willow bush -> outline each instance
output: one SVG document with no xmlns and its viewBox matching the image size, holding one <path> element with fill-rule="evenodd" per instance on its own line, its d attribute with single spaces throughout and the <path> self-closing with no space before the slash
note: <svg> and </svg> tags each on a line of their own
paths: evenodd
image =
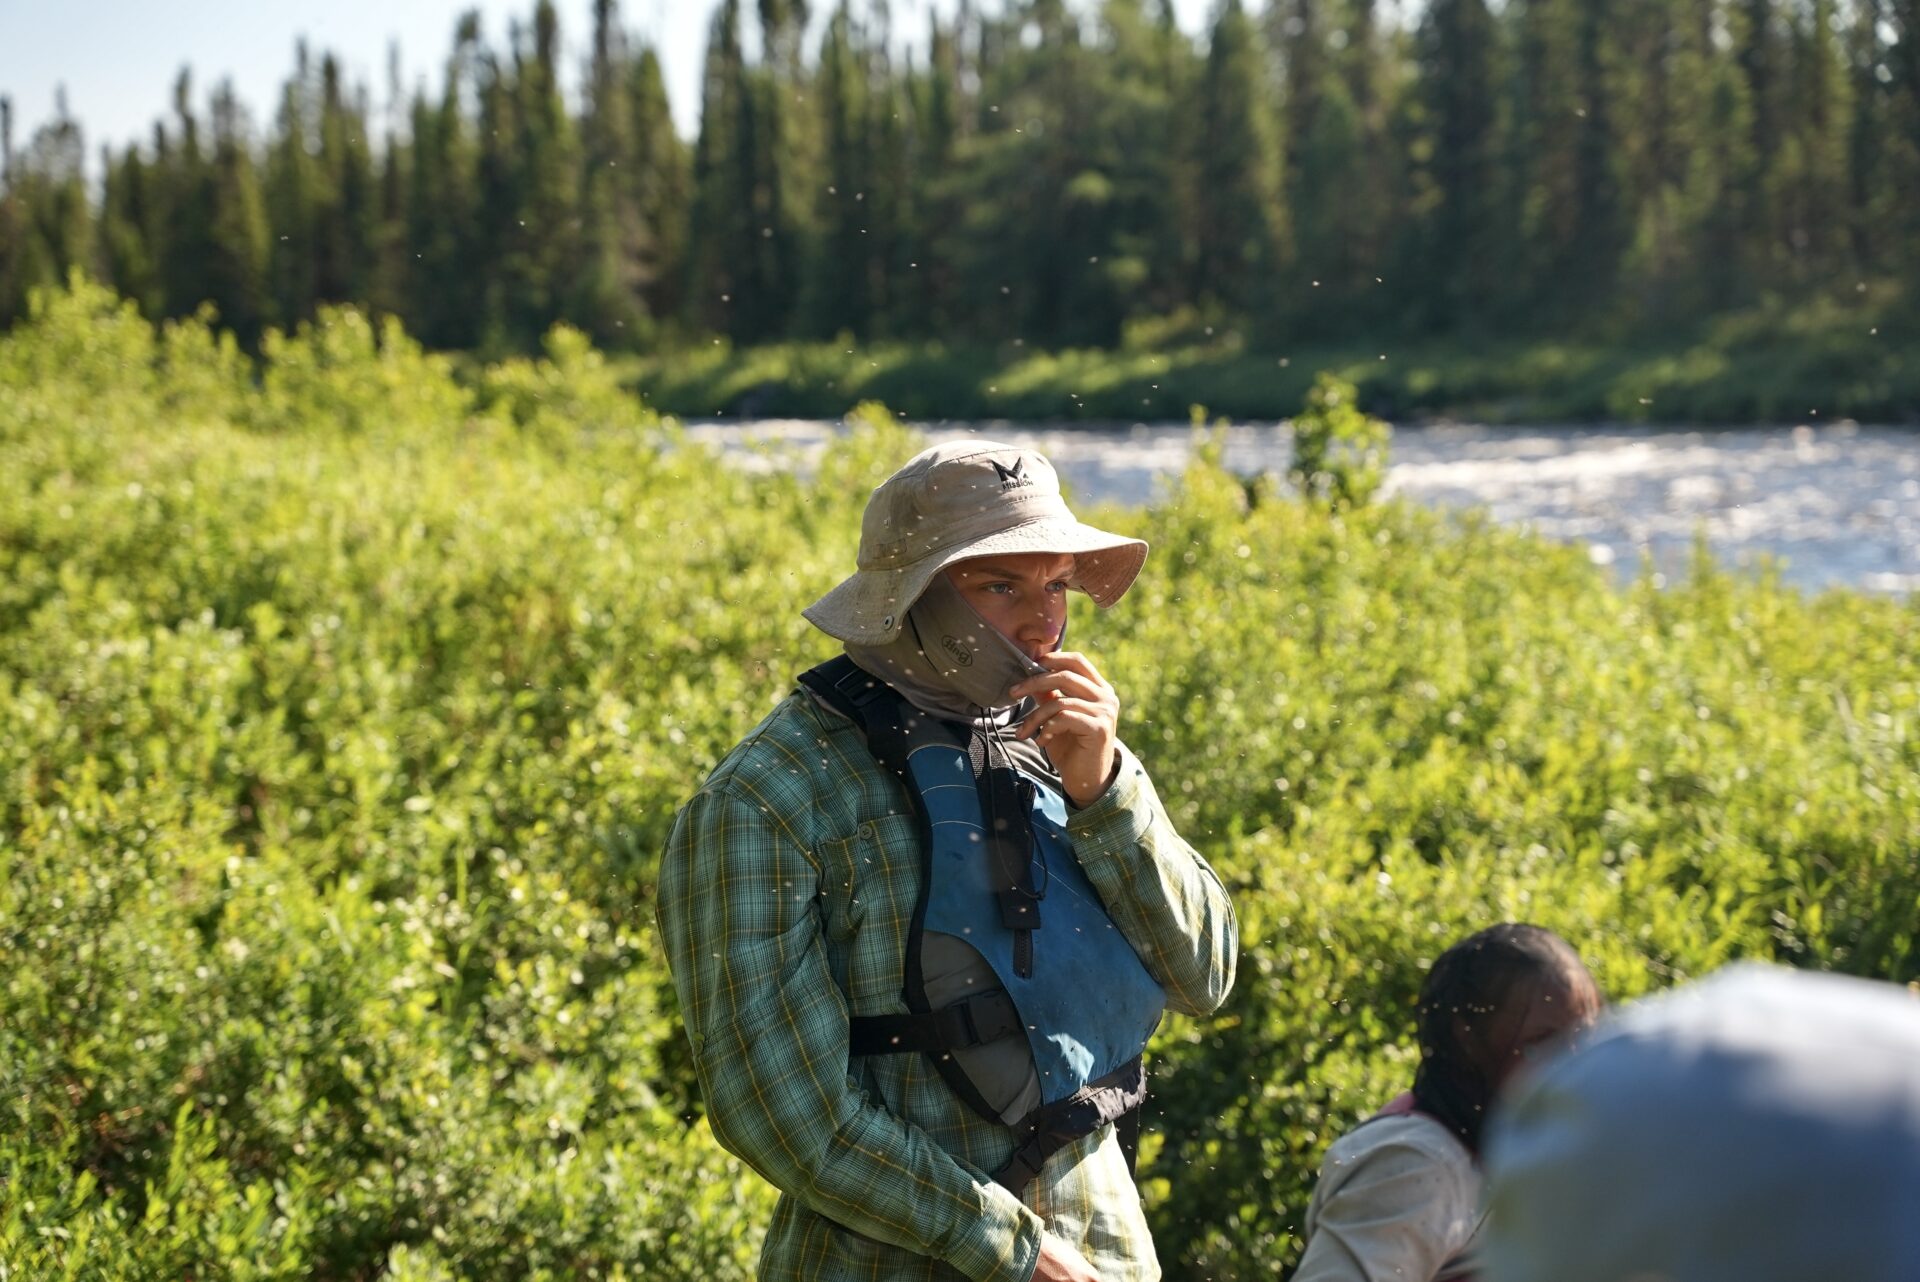
<svg viewBox="0 0 1920 1282">
<path fill-rule="evenodd" d="M 745 1278 L 772 1194 L 710 1139 L 651 923 L 655 859 L 678 801 L 829 645 L 797 613 L 850 565 L 864 495 L 915 443 L 874 408 L 809 471 L 722 462 L 637 405 L 577 333 L 555 331 L 545 356 L 466 371 L 347 310 L 267 341 L 256 365 L 200 319 L 154 329 L 98 291 L 77 285 L 0 342 L 0 1278 Z M 1473 518 L 1446 518 L 1396 503 L 1336 509 L 1229 476 L 1206 449 L 1162 504 L 1103 517 L 1154 542 L 1137 591 L 1114 613 L 1076 617 L 1074 631 L 1123 691 L 1125 726 L 1182 826 L 1235 888 L 1244 947 L 1240 984 L 1222 1013 L 1162 1028 L 1142 1182 L 1169 1277 L 1264 1278 L 1286 1262 L 1324 1144 L 1406 1081 L 1409 1007 L 1424 966 L 1454 936 L 1498 918 L 1533 919 L 1569 935 L 1620 999 L 1746 954 L 1912 980 L 1920 905 L 1920 608 L 1841 592 L 1812 599 L 1702 563 L 1686 583 L 1616 585 L 1574 553 Z"/>
</svg>

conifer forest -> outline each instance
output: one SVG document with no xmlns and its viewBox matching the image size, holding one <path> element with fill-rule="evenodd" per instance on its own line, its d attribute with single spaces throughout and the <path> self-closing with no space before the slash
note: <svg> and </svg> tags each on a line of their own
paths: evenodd
<svg viewBox="0 0 1920 1282">
<path fill-rule="evenodd" d="M 904 31 L 885 1 L 719 0 L 712 12 L 695 137 L 675 132 L 658 51 L 629 34 L 614 0 L 599 0 L 590 31 L 563 33 L 553 6 L 540 2 L 496 45 L 471 15 L 450 32 L 443 73 L 408 90 L 349 82 L 331 55 L 299 47 L 277 101 L 251 104 L 182 70 L 145 143 L 91 155 L 82 125 L 62 111 L 23 139 L 8 119 L 0 209 L 0 326 L 22 318 L 30 291 L 84 269 L 160 321 L 210 307 L 246 348 L 336 302 L 395 317 L 432 349 L 520 353 L 563 320 L 607 350 L 644 352 L 719 336 L 735 347 L 796 340 L 1104 347 L 1218 325 L 1257 347 L 1364 335 L 1645 334 L 1751 307 L 1868 298 L 1899 313 L 1920 259 L 1920 5 L 1910 0 L 1446 0 L 1399 10 L 1368 0 L 1221 0 L 1198 33 L 1176 25 L 1169 0 L 971 0 L 924 30 Z"/>
</svg>

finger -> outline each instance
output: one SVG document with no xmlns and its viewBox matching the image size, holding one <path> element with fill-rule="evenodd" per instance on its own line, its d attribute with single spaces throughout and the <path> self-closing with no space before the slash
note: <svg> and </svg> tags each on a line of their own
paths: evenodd
<svg viewBox="0 0 1920 1282">
<path fill-rule="evenodd" d="M 1064 699 L 1044 702 L 1024 719 L 1016 733 L 1015 738 L 1030 738 L 1045 724 L 1063 716 L 1083 719 L 1090 723 L 1103 722 L 1111 726 L 1112 718 L 1106 714 L 1106 709 L 1098 702 L 1079 699 Z"/>
<path fill-rule="evenodd" d="M 1112 732 L 1114 723 L 1110 710 L 1103 704 L 1085 700 L 1072 699 L 1045 703 L 1021 723 L 1015 738 L 1050 738 L 1062 733 Z"/>
<path fill-rule="evenodd" d="M 1015 698 L 1032 696 L 1038 697 L 1050 691 L 1063 696 L 1098 699 L 1110 690 L 1077 672 L 1064 671 L 1045 675 L 1029 676 L 1009 687 L 1008 694 Z"/>
<path fill-rule="evenodd" d="M 1055 651 L 1040 656 L 1037 662 L 1056 671 L 1069 671 L 1076 672 L 1102 686 L 1111 686 L 1087 656 L 1080 652 L 1066 651 Z"/>
<path fill-rule="evenodd" d="M 1033 737 L 1034 742 L 1050 750 L 1062 744 L 1093 743 L 1108 737 L 1102 734 L 1100 723 L 1091 719 L 1067 717 L 1062 717 L 1053 720 L 1042 726 Z"/>
<path fill-rule="evenodd" d="M 1039 706 L 1022 721 L 1013 736 L 1016 740 L 1032 738 L 1045 722 L 1060 714 L 1064 709 L 1064 704 L 1054 701 L 1042 701 Z"/>
</svg>

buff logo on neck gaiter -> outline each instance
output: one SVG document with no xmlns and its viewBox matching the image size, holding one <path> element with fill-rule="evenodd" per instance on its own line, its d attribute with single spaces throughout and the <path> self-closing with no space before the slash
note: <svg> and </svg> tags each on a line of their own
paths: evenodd
<svg viewBox="0 0 1920 1282">
<path fill-rule="evenodd" d="M 1009 705 L 1008 687 L 1025 678 L 1049 671 L 1034 661 L 978 614 L 944 575 L 938 575 L 908 613 L 908 630 L 942 682 L 976 707 L 989 710 Z"/>
</svg>

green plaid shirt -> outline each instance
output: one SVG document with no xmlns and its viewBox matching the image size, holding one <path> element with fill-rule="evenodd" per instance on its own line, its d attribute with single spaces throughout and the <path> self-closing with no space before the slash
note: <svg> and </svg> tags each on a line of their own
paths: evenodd
<svg viewBox="0 0 1920 1282">
<path fill-rule="evenodd" d="M 848 1016 L 900 1013 L 906 941 L 918 893 L 919 835 L 901 784 L 873 759 L 857 727 L 796 691 L 744 739 L 680 812 L 662 860 L 658 915 L 715 1136 L 782 1192 L 759 1263 L 759 1278 L 811 1282 L 965 1279 L 1028 1282 L 1044 1230 L 1077 1246 L 1107 1282 L 1148 1282 L 1161 1276 L 1135 1187 L 1111 1126 L 1056 1154 L 1019 1199 L 989 1178 L 1012 1152 L 1011 1131 L 969 1110 L 921 1055 L 850 1057 Z M 1142 766 L 1123 748 L 1118 776 L 1105 795 L 1069 817 L 1075 853 L 1118 925 L 1179 1012 L 1204 1015 L 1219 1006 L 1232 984 L 1238 940 L 1230 899 L 1209 867 L 1174 831 Z"/>
</svg>

